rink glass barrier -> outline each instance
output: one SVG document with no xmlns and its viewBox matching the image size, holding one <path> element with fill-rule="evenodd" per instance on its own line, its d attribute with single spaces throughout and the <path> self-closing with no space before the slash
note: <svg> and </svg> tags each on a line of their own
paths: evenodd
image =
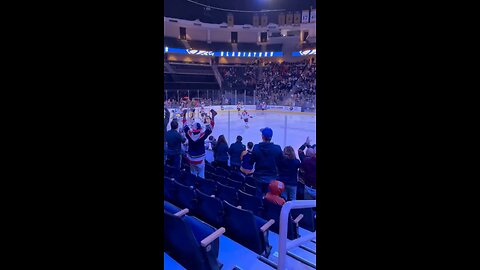
<svg viewBox="0 0 480 270">
<path fill-rule="evenodd" d="M 261 109 L 260 105 L 263 100 L 258 100 L 255 90 L 251 89 L 223 90 L 193 89 L 175 89 L 171 90 L 164 90 L 164 100 L 172 99 L 177 102 L 173 104 L 169 108 L 177 108 L 179 98 L 188 97 L 191 99 L 201 99 L 205 101 L 206 106 L 221 105 L 225 106 L 238 104 L 239 101 L 244 105 L 255 105 L 257 109 Z M 267 106 L 274 107 L 285 106 L 301 108 L 301 112 L 308 112 L 315 113 L 316 109 L 316 96 L 314 101 L 294 101 L 289 95 L 278 103 L 271 103 L 267 102 Z"/>
</svg>

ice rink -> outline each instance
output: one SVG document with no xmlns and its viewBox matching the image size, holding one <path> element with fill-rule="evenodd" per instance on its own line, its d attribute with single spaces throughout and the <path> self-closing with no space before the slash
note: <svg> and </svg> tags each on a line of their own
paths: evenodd
<svg viewBox="0 0 480 270">
<path fill-rule="evenodd" d="M 219 111 L 215 119 L 215 126 L 213 130 L 213 136 L 218 139 L 218 136 L 223 134 L 226 138 L 229 145 L 235 142 L 237 136 L 239 135 L 243 137 L 242 143 L 246 145 L 250 141 L 256 144 L 262 141 L 260 129 L 266 127 L 270 127 L 273 131 L 272 142 L 279 145 L 283 148 L 286 146 L 291 146 L 296 150 L 304 143 L 307 137 L 310 137 L 311 144 L 316 144 L 316 115 L 312 113 L 269 111 L 262 112 L 253 110 L 247 112 L 254 117 L 249 119 L 248 128 L 245 127 L 244 120 L 240 119 L 236 110 L 234 111 L 230 110 L 230 127 L 228 124 L 229 120 L 228 111 Z"/>
</svg>

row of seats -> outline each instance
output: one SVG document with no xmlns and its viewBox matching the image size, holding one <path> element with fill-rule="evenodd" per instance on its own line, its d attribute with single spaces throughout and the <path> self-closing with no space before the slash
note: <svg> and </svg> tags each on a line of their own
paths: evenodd
<svg viewBox="0 0 480 270">
<path fill-rule="evenodd" d="M 206 179 L 201 178 L 191 174 L 186 167 L 181 171 L 176 170 L 172 167 L 167 166 L 165 173 L 166 178 L 164 184 L 171 187 L 166 189 L 165 194 L 169 199 L 173 199 L 172 188 L 172 183 L 167 180 L 175 179 L 177 183 L 191 188 L 186 193 L 193 200 L 194 195 L 192 189 L 200 193 L 198 196 L 214 196 L 231 204 L 251 211 L 256 215 L 268 219 L 272 218 L 278 222 L 273 227 L 272 231 L 278 233 L 278 224 L 281 207 L 262 198 L 267 191 L 268 185 L 250 176 L 245 177 L 237 172 L 230 172 L 224 168 L 220 167 L 216 168 L 210 165 L 206 165 Z M 315 211 L 312 209 L 292 209 L 291 214 L 296 217 L 303 215 L 304 219 L 300 219 L 299 226 L 310 231 L 315 231 Z M 296 238 L 295 233 L 292 228 L 289 232 L 289 239 Z M 218 202 L 215 209 L 221 208 Z M 192 204 L 187 207 L 193 208 Z M 267 216 L 270 213 L 274 214 Z"/>
<path fill-rule="evenodd" d="M 179 263 L 187 269 L 210 270 L 220 270 L 223 265 L 218 261 L 219 247 L 219 237 L 225 232 L 224 228 L 216 229 L 209 225 L 193 217 L 187 215 L 188 209 L 182 210 L 164 200 L 164 251 Z"/>
<path fill-rule="evenodd" d="M 271 229 L 274 233 L 279 233 L 279 225 L 280 214 L 282 206 L 278 205 L 260 197 L 246 193 L 240 189 L 230 187 L 214 181 L 204 180 L 197 182 L 192 186 L 185 185 L 178 182 L 173 178 L 168 178 L 164 177 L 164 195 L 167 200 L 176 204 L 181 207 L 188 208 L 193 215 L 198 217 L 213 226 L 218 228 L 224 226 L 226 221 L 225 218 L 226 205 L 230 205 L 233 207 L 240 207 L 256 217 L 275 221 Z M 287 237 L 292 240 L 299 237 L 298 229 L 300 221 L 304 215 L 300 213 L 295 219 L 290 215 L 288 226 Z M 201 191 L 202 182 L 212 182 L 216 184 L 217 190 L 210 195 Z M 313 224 L 313 212 L 311 212 L 309 218 L 311 218 Z"/>
</svg>

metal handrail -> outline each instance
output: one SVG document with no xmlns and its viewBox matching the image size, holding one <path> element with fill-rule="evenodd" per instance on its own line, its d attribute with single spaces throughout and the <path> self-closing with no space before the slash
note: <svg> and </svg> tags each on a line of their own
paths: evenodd
<svg viewBox="0 0 480 270">
<path fill-rule="evenodd" d="M 287 250 L 298 246 L 315 238 L 316 238 L 316 232 L 310 233 L 292 241 L 287 245 L 287 233 L 289 214 L 291 209 L 295 209 L 308 208 L 316 207 L 316 200 L 295 200 L 286 202 L 282 207 L 280 217 L 279 230 L 279 234 L 278 265 L 277 270 L 285 270 L 285 266 L 286 260 Z"/>
</svg>

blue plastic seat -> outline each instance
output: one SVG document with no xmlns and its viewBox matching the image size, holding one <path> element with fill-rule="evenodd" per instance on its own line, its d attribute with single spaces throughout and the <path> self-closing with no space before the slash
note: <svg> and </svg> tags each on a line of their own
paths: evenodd
<svg viewBox="0 0 480 270">
<path fill-rule="evenodd" d="M 245 177 L 239 173 L 235 172 L 232 172 L 229 176 L 230 179 L 236 181 L 243 183 L 245 182 Z"/>
<path fill-rule="evenodd" d="M 223 217 L 224 215 L 224 207 L 222 201 L 218 198 L 207 195 L 202 192 L 197 190 L 197 201 L 198 199 L 197 207 L 196 216 L 214 227 L 218 228 L 224 225 Z"/>
<path fill-rule="evenodd" d="M 188 270 L 220 270 L 223 265 L 218 260 L 219 245 L 220 245 L 218 237 L 224 232 L 224 229 L 216 231 L 213 227 L 207 225 L 194 218 L 186 216 L 182 217 L 171 214 L 164 210 L 164 226 L 165 252 L 180 264 Z M 209 238 L 209 235 L 214 235 Z"/>
<path fill-rule="evenodd" d="M 267 219 L 271 219 L 275 220 L 275 224 L 271 227 L 271 231 L 277 233 L 278 235 L 279 231 L 279 227 L 280 215 L 282 206 L 276 204 L 269 201 L 265 199 L 263 199 L 263 218 Z M 287 233 L 287 237 L 288 239 L 293 240 L 300 237 L 299 233 L 298 232 L 298 222 L 295 222 L 293 218 L 292 219 L 292 214 L 290 213 L 289 217 Z"/>
<path fill-rule="evenodd" d="M 174 186 L 177 191 L 176 193 L 176 197 L 174 203 L 178 204 L 178 206 L 183 208 L 187 208 L 191 211 L 190 212 L 194 213 L 196 209 L 197 203 L 195 190 L 193 188 L 174 181 Z"/>
<path fill-rule="evenodd" d="M 212 195 L 216 194 L 217 188 L 217 184 L 215 181 L 207 179 L 203 179 L 199 178 L 197 184 L 197 190 L 199 190 L 207 195 Z"/>
<path fill-rule="evenodd" d="M 220 183 L 217 183 L 217 197 L 218 197 L 222 200 L 224 200 L 234 205 L 237 205 L 238 201 L 237 195 L 237 191 L 235 188 L 224 185 Z"/>
<path fill-rule="evenodd" d="M 192 174 L 191 174 L 189 170 L 185 171 L 182 171 L 176 181 L 184 185 L 194 187 L 196 182 L 197 176 Z"/>
<path fill-rule="evenodd" d="M 245 183 L 249 184 L 250 185 L 255 187 L 256 185 L 256 181 L 254 177 L 252 176 L 246 176 L 245 179 Z"/>
<path fill-rule="evenodd" d="M 216 174 L 219 176 L 228 177 L 230 173 L 226 169 L 221 167 L 217 167 L 215 173 Z"/>
<path fill-rule="evenodd" d="M 169 165 L 165 165 L 164 172 L 164 176 L 170 177 L 172 178 L 176 178 L 180 174 L 180 170 L 175 168 L 175 167 Z"/>
<path fill-rule="evenodd" d="M 257 195 L 257 191 L 255 186 L 252 186 L 246 183 L 244 185 L 244 189 L 245 193 L 249 194 L 250 195 L 256 196 Z"/>
<path fill-rule="evenodd" d="M 243 189 L 243 182 L 236 181 L 231 179 L 227 178 L 227 185 L 236 189 L 236 190 Z"/>
<path fill-rule="evenodd" d="M 240 191 L 237 192 L 239 200 L 238 204 L 244 209 L 252 211 L 256 216 L 262 216 L 263 208 L 263 206 L 262 199 L 256 196 L 251 195 L 244 192 L 240 190 Z"/>
<path fill-rule="evenodd" d="M 169 202 L 164 200 L 164 210 L 171 214 L 174 214 L 182 210 L 178 207 Z"/>
<path fill-rule="evenodd" d="M 316 231 L 316 226 L 315 213 L 312 208 L 303 208 L 301 209 L 293 209 L 291 210 L 291 214 L 294 218 L 295 217 L 301 214 L 303 215 L 303 218 L 299 221 L 299 225 L 302 229 L 303 228 L 312 232 Z"/>
<path fill-rule="evenodd" d="M 175 199 L 176 194 L 175 193 L 175 189 L 173 181 L 174 181 L 173 178 L 165 177 L 164 178 L 164 198 L 169 201 L 174 201 Z"/>
<path fill-rule="evenodd" d="M 225 221 L 226 234 L 228 237 L 256 253 L 265 257 L 270 256 L 271 247 L 268 241 L 268 230 L 274 221 L 266 221 L 260 217 L 256 217 L 251 211 L 240 209 L 224 201 L 225 213 L 224 219 Z"/>
</svg>

